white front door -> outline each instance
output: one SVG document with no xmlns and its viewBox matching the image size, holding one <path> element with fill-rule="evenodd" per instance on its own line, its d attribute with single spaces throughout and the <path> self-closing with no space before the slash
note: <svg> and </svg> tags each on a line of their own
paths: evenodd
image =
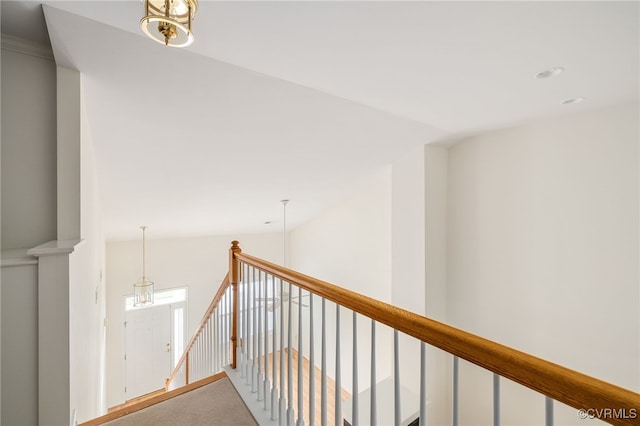
<svg viewBox="0 0 640 426">
<path fill-rule="evenodd" d="M 171 372 L 171 305 L 161 305 L 143 309 L 127 311 L 125 326 L 125 401 L 164 388 L 165 380 Z"/>
</svg>

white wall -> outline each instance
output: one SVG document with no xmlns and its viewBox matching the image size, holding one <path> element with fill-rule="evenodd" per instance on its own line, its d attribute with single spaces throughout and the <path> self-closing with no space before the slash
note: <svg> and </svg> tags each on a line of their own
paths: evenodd
<svg viewBox="0 0 640 426">
<path fill-rule="evenodd" d="M 14 424 L 38 424 L 37 402 L 38 398 L 38 326 L 37 305 L 38 295 L 37 264 L 33 264 L 18 264 L 14 266 L 3 266 L 1 270 L 2 288 L 2 304 L 1 309 L 3 329 L 1 334 L 2 344 L 2 366 L 1 370 L 3 407 L 0 423 L 9 425 Z M 3 263 L 7 262 L 7 258 L 3 258 Z"/>
<path fill-rule="evenodd" d="M 1 55 L 1 163 L 0 168 L 1 180 L 1 239 L 3 265 L 0 280 L 2 328 L 0 333 L 2 340 L 2 360 L 1 386 L 2 424 L 37 424 L 38 418 L 38 302 L 37 265 L 34 258 L 14 261 L 15 249 L 21 249 L 19 257 L 26 257 L 26 249 L 56 238 L 56 80 L 55 65 L 49 48 L 14 39 L 3 34 Z"/>
<path fill-rule="evenodd" d="M 10 45 L 11 50 L 7 49 L 8 37 L 2 35 L 1 97 L 2 101 L 1 154 L 2 234 L 2 249 L 30 248 L 56 238 L 56 80 L 55 65 L 52 59 L 32 54 L 32 46 L 22 43 L 16 47 L 15 42 Z"/>
<path fill-rule="evenodd" d="M 104 385 L 105 367 L 105 333 L 104 320 L 106 313 L 105 288 L 104 284 L 105 246 L 100 195 L 96 169 L 94 148 L 90 137 L 88 118 L 82 101 L 80 107 L 81 121 L 80 162 L 80 232 L 83 243 L 78 246 L 70 259 L 70 363 L 73 367 L 70 371 L 70 399 L 72 413 L 75 409 L 77 422 L 82 422 L 98 416 L 106 411 Z"/>
<path fill-rule="evenodd" d="M 490 133 L 466 140 L 450 149 L 448 171 L 448 320 L 453 325 L 636 391 L 640 389 L 640 305 L 638 262 L 639 204 L 639 107 L 635 105 L 586 113 Z M 475 388 L 477 373 L 465 371 L 460 372 L 465 384 L 462 420 L 468 424 L 490 422 L 490 402 L 478 396 L 490 394 L 490 376 L 485 377 L 482 389 Z M 506 396 L 503 422 L 510 424 L 516 414 L 536 425 L 543 421 L 541 397 L 523 398 L 515 403 Z M 558 409 L 556 420 L 559 425 L 579 423 L 574 409 Z M 530 410 L 537 414 L 522 417 Z"/>
<path fill-rule="evenodd" d="M 146 261 L 146 275 L 154 281 L 156 290 L 179 287 L 188 287 L 188 316 L 187 339 L 192 336 L 204 313 L 228 270 L 228 252 L 232 240 L 237 239 L 244 252 L 267 260 L 280 263 L 282 254 L 282 234 L 275 233 L 254 235 L 227 236 L 175 239 L 153 239 L 153 225 L 147 224 Z M 106 289 L 107 309 L 107 406 L 110 407 L 124 402 L 124 372 L 123 355 L 124 329 L 123 325 L 125 317 L 124 306 L 125 297 L 133 293 L 133 284 L 141 277 L 142 259 L 142 235 L 140 230 L 140 240 L 134 241 L 108 242 L 106 247 L 107 259 Z M 158 388 L 164 387 L 164 383 L 160 383 Z M 132 226 L 139 226 L 144 224 L 132 224 Z"/>
<path fill-rule="evenodd" d="M 330 210 L 320 217 L 291 231 L 291 267 L 301 272 L 386 302 L 391 302 L 391 167 L 386 167 L 370 178 L 370 186 L 350 200 Z M 341 333 L 343 337 L 341 351 L 342 383 L 345 390 L 352 391 L 352 369 L 351 365 L 352 351 L 352 316 L 343 309 L 341 316 Z M 359 365 L 358 374 L 359 390 L 369 387 L 370 362 L 366 354 L 370 353 L 370 322 L 361 317 L 358 321 L 358 350 L 364 362 Z M 391 334 L 380 325 L 377 331 L 377 347 L 378 381 L 391 374 L 389 339 Z M 327 339 L 328 369 L 332 378 L 335 367 L 335 346 L 334 333 L 329 333 Z M 329 302 L 327 312 L 327 330 L 335 330 L 335 308 Z M 315 333 L 316 363 L 320 364 L 320 330 Z M 288 215 L 295 215 L 295 200 L 292 200 L 287 209 Z M 316 324 L 320 324 L 319 316 L 314 320 Z"/>
</svg>

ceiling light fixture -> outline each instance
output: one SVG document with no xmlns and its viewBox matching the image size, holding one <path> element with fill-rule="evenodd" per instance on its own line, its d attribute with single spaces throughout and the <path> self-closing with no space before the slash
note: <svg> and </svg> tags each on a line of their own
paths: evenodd
<svg viewBox="0 0 640 426">
<path fill-rule="evenodd" d="M 142 232 L 142 278 L 134 284 L 134 307 L 141 307 L 153 304 L 154 300 L 154 284 L 145 274 L 145 234 L 146 226 L 141 226 Z"/>
<path fill-rule="evenodd" d="M 556 76 L 560 74 L 564 71 L 564 67 L 554 67 L 547 69 L 536 74 L 536 78 L 539 79 L 547 79 Z"/>
<path fill-rule="evenodd" d="M 145 0 L 145 15 L 140 22 L 142 30 L 152 39 L 167 46 L 178 47 L 184 47 L 189 45 L 195 40 L 191 30 L 191 26 L 197 10 L 198 0 Z M 157 23 L 157 28 L 152 27 Z"/>
</svg>

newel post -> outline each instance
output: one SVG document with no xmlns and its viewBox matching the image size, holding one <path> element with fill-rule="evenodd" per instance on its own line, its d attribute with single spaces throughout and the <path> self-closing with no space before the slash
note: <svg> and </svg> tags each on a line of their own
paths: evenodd
<svg viewBox="0 0 640 426">
<path fill-rule="evenodd" d="M 230 284 L 232 287 L 233 304 L 232 311 L 232 328 L 231 332 L 232 350 L 232 360 L 231 367 L 235 370 L 237 361 L 238 333 L 238 318 L 239 314 L 238 303 L 238 284 L 240 280 L 240 262 L 236 259 L 235 255 L 241 253 L 241 250 L 239 246 L 239 242 L 234 240 L 229 251 L 229 276 Z"/>
</svg>

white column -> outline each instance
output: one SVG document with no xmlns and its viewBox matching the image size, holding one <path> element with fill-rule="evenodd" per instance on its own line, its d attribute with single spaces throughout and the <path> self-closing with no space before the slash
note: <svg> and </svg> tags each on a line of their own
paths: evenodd
<svg viewBox="0 0 640 426">
<path fill-rule="evenodd" d="M 70 362 L 69 307 L 69 258 L 75 247 L 81 241 L 75 240 L 51 241 L 28 251 L 28 253 L 39 258 L 38 271 L 38 371 L 39 391 L 38 412 L 39 424 L 69 424 L 71 419 L 70 404 Z"/>
</svg>

